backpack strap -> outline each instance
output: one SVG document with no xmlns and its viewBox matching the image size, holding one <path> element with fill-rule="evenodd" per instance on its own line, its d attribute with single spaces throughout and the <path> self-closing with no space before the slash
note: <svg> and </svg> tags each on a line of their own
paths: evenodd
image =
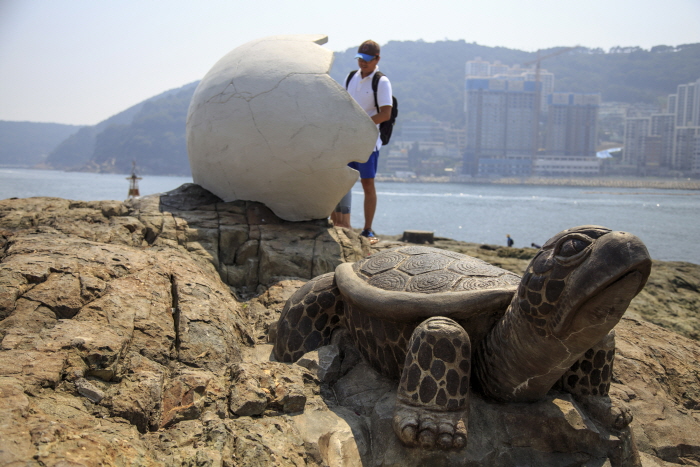
<svg viewBox="0 0 700 467">
<path fill-rule="evenodd" d="M 346 90 L 348 89 L 349 83 L 353 76 L 356 74 L 357 70 L 352 70 L 347 76 L 345 84 Z"/>
<path fill-rule="evenodd" d="M 378 104 L 377 96 L 378 84 L 381 78 L 381 77 L 385 76 L 382 72 L 378 71 L 376 71 L 372 81 L 372 87 L 374 94 L 374 96 L 375 106 L 379 114 L 380 110 Z"/>
</svg>

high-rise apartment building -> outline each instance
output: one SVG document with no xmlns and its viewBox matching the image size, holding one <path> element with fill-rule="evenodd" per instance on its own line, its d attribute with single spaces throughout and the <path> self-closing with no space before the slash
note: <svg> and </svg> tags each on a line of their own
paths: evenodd
<svg viewBox="0 0 700 467">
<path fill-rule="evenodd" d="M 670 164 L 673 169 L 685 172 L 693 172 L 696 165 L 698 138 L 700 138 L 700 79 L 694 82 L 678 86 L 674 97 L 668 97 L 675 99 L 675 128 L 672 154 L 670 158 Z"/>
<path fill-rule="evenodd" d="M 693 160 L 691 168 L 691 174 L 700 174 L 700 135 L 695 136 L 695 145 L 694 154 L 692 160 Z"/>
<path fill-rule="evenodd" d="M 675 115 L 672 113 L 666 113 L 664 114 L 653 114 L 650 118 L 650 126 L 649 128 L 650 136 L 658 138 L 658 154 L 653 154 L 647 153 L 647 162 L 651 162 L 654 159 L 658 161 L 658 167 L 671 167 L 672 163 L 671 157 L 673 153 L 674 134 L 675 124 Z"/>
<path fill-rule="evenodd" d="M 535 174 L 564 176 L 579 175 L 596 175 L 600 173 L 601 161 L 596 157 L 597 139 L 597 121 L 600 102 L 599 94 L 553 93 L 548 98 L 548 109 L 546 121 L 544 152 L 537 155 L 533 165 Z"/>
<path fill-rule="evenodd" d="M 526 81 L 520 77 L 515 79 L 476 77 L 468 77 L 466 81 L 465 100 L 466 122 L 466 147 L 464 163 L 464 173 L 475 175 L 484 175 L 503 170 L 499 175 L 530 175 L 534 145 L 534 126 L 536 94 L 535 90 L 536 82 Z"/>
<path fill-rule="evenodd" d="M 597 120 L 600 101 L 600 94 L 553 93 L 548 100 L 548 109 L 545 144 L 545 154 L 551 155 L 594 157 L 596 153 L 597 139 Z"/>
<path fill-rule="evenodd" d="M 629 114 L 625 121 L 625 130 L 623 154 L 623 162 L 633 168 L 639 175 L 647 175 L 672 171 L 690 173 L 698 173 L 698 148 L 700 144 L 700 78 L 694 82 L 678 85 L 676 93 L 668 96 L 666 113 L 650 112 L 639 112 L 635 115 Z"/>
<path fill-rule="evenodd" d="M 499 61 L 495 61 L 494 63 L 490 64 L 489 69 L 489 76 L 507 75 L 511 74 L 512 68 L 507 65 L 503 64 Z M 518 74 L 522 70 L 518 70 Z"/>
<path fill-rule="evenodd" d="M 673 169 L 685 172 L 692 172 L 697 167 L 698 147 L 700 144 L 700 126 L 687 126 L 685 127 L 676 127 L 674 136 L 674 149 L 672 161 L 672 165 Z"/>
<path fill-rule="evenodd" d="M 700 126 L 700 79 L 695 82 L 677 86 L 676 101 L 676 121 L 675 123 L 677 127 L 687 127 Z"/>
<path fill-rule="evenodd" d="M 490 76 L 490 62 L 482 60 L 479 56 L 475 60 L 471 60 L 466 62 L 465 75 L 468 77 L 485 77 Z"/>
<path fill-rule="evenodd" d="M 548 111 L 548 101 L 549 97 L 554 91 L 554 74 L 544 70 L 540 70 L 539 77 L 539 81 L 541 84 L 541 105 L 542 115 L 546 115 Z M 536 81 L 537 75 L 535 71 L 529 70 L 521 73 L 525 80 Z"/>
<path fill-rule="evenodd" d="M 627 118 L 625 122 L 625 129 L 623 143 L 622 161 L 627 165 L 635 167 L 640 167 L 644 165 L 646 148 L 646 137 L 650 135 L 651 117 L 636 117 L 634 118 Z"/>
</svg>

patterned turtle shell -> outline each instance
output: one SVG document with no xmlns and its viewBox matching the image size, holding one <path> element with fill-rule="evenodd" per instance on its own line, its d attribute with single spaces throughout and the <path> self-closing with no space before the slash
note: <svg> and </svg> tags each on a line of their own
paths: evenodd
<svg viewBox="0 0 700 467">
<path fill-rule="evenodd" d="M 409 246 L 379 252 L 355 263 L 353 267 L 355 274 L 371 286 L 388 291 L 407 292 L 426 294 L 460 292 L 517 287 L 521 280 L 516 274 L 492 265 L 476 258 L 454 252 L 419 246 Z"/>
</svg>

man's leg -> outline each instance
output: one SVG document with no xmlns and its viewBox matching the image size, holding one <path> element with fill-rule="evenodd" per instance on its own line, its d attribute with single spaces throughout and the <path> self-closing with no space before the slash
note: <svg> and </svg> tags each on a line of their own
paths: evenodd
<svg viewBox="0 0 700 467">
<path fill-rule="evenodd" d="M 369 178 L 365 179 L 361 179 L 361 181 L 364 193 L 364 215 L 365 219 L 364 230 L 371 230 L 372 228 L 373 219 L 375 215 L 377 203 L 377 197 L 374 178 Z"/>
<path fill-rule="evenodd" d="M 335 209 L 331 214 L 331 219 L 336 227 L 341 227 L 351 229 L 350 216 L 352 196 L 352 189 L 350 189 L 339 202 Z"/>
<path fill-rule="evenodd" d="M 336 213 L 335 219 L 331 218 L 333 221 L 335 226 L 340 227 L 351 229 L 352 228 L 350 222 L 350 214 L 338 213 L 336 211 L 335 215 Z"/>
<path fill-rule="evenodd" d="M 375 150 L 365 163 L 358 163 L 354 162 L 349 165 L 359 171 L 364 194 L 364 203 L 365 225 L 361 235 L 369 238 L 371 244 L 377 243 L 378 239 L 374 234 L 371 229 L 376 210 L 377 202 L 377 196 L 375 186 L 375 177 L 377 172 L 378 162 L 379 150 Z"/>
</svg>

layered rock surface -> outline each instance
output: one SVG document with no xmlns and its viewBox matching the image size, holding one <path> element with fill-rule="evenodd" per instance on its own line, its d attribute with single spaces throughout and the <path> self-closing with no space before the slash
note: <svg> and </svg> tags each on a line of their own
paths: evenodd
<svg viewBox="0 0 700 467">
<path fill-rule="evenodd" d="M 597 424 L 568 394 L 552 391 L 546 400 L 535 404 L 495 404 L 472 394 L 468 447 L 463 452 L 447 454 L 406 449 L 396 439 L 390 426 L 396 383 L 374 373 L 339 339 L 291 365 L 271 361 L 268 339 L 286 299 L 309 278 L 332 270 L 340 262 L 357 260 L 377 248 L 391 247 L 396 242 L 384 241 L 371 247 L 354 232 L 331 227 L 326 221 L 295 223 L 283 222 L 261 204 L 241 202 L 225 203 L 193 184 L 174 191 L 129 202 L 77 202 L 52 198 L 0 200 L 0 465 L 223 465 L 227 466 L 308 465 L 349 466 L 476 465 L 634 465 L 657 466 L 700 464 L 700 344 L 649 322 L 652 306 L 659 308 L 660 323 L 682 330 L 686 328 L 662 315 L 663 308 L 692 318 L 698 298 L 696 265 L 655 263 L 649 287 L 632 304 L 631 311 L 616 328 L 618 352 L 611 398 L 615 404 L 627 404 L 635 417 L 628 432 L 612 432 Z M 532 251 L 509 249 L 484 249 L 474 245 L 438 240 L 437 246 L 460 250 L 521 274 Z"/>
</svg>

